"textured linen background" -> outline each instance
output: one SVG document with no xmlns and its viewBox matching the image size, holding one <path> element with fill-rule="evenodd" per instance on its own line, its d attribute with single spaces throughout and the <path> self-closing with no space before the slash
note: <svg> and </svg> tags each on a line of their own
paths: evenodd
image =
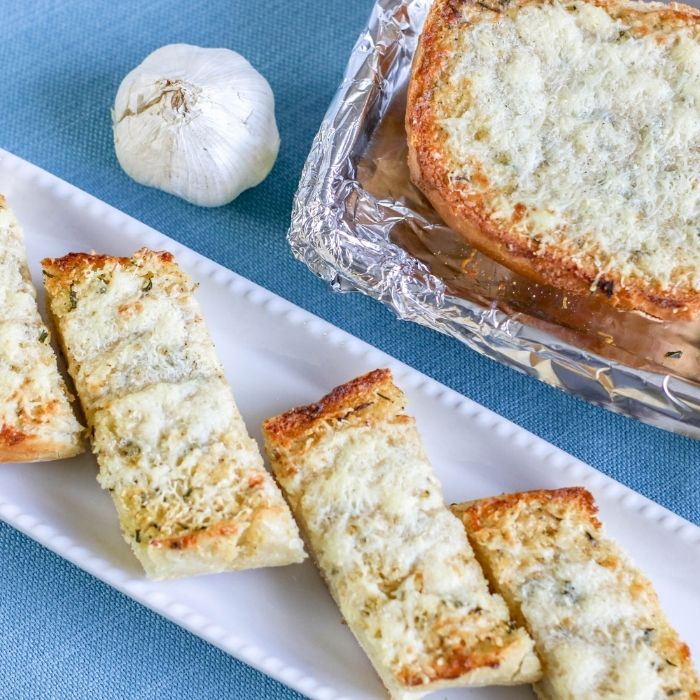
<svg viewBox="0 0 700 700">
<path fill-rule="evenodd" d="M 384 308 L 360 295 L 336 295 L 292 258 L 285 241 L 291 202 L 308 148 L 341 76 L 349 52 L 368 15 L 371 0 L 213 0 L 198 3 L 175 0 L 100 2 L 93 0 L 41 0 L 18 3 L 0 0 L 0 106 L 0 145 L 63 178 L 482 403 L 696 523 L 700 522 L 700 444 L 597 409 L 476 355 L 446 337 L 411 324 L 399 322 Z M 0 698 L 141 699 L 296 698 L 300 696 L 233 659 L 112 590 L 6 526 L 0 524 Z M 121 78 L 152 50 L 171 41 L 229 47 L 242 52 L 269 80 L 275 93 L 282 146 L 276 167 L 265 183 L 225 208 L 206 211 L 132 182 L 121 172 L 113 153 L 109 109 Z"/>
</svg>

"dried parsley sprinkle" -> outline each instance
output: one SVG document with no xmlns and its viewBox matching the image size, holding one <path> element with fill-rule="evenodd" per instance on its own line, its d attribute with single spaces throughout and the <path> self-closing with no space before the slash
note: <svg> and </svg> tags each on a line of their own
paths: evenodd
<svg viewBox="0 0 700 700">
<path fill-rule="evenodd" d="M 42 330 L 40 334 L 39 335 L 38 339 L 40 343 L 44 343 L 48 336 L 48 332 L 46 330 Z"/>
<path fill-rule="evenodd" d="M 683 356 L 681 355 L 683 354 L 681 350 L 675 350 L 677 351 L 672 351 L 666 352 L 664 356 L 666 358 L 675 359 L 679 359 Z"/>
<path fill-rule="evenodd" d="M 69 292 L 69 310 L 74 310 L 77 306 L 77 296 L 72 283 Z"/>
<path fill-rule="evenodd" d="M 151 290 L 153 285 L 152 281 L 153 273 L 150 272 L 145 275 L 146 281 L 141 288 L 143 292 L 147 292 Z"/>
</svg>

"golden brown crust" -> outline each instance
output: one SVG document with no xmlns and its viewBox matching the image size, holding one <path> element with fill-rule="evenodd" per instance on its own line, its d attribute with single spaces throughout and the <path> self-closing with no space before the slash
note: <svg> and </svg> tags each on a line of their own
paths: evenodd
<svg viewBox="0 0 700 700">
<path fill-rule="evenodd" d="M 45 284 L 48 289 L 57 285 L 65 286 L 79 277 L 85 269 L 96 269 L 111 265 L 117 266 L 157 258 L 159 262 L 165 264 L 174 263 L 174 256 L 168 251 L 153 251 L 143 246 L 130 257 L 120 257 L 93 253 L 75 252 L 69 253 L 59 258 L 44 258 L 41 262 L 45 277 Z M 52 278 L 57 278 L 59 282 L 52 282 Z"/>
<path fill-rule="evenodd" d="M 542 252 L 533 240 L 512 229 L 497 226 L 489 218 L 483 195 L 468 188 L 465 183 L 452 183 L 440 155 L 445 149 L 446 133 L 439 127 L 433 95 L 437 84 L 442 83 L 452 49 L 453 35 L 464 25 L 463 10 L 476 4 L 475 0 L 435 0 L 427 18 L 414 59 L 409 87 L 405 122 L 408 141 L 408 161 L 411 179 L 422 191 L 447 224 L 483 253 L 516 272 L 538 283 L 552 285 L 575 294 L 585 295 L 595 292 L 612 305 L 622 309 L 639 310 L 659 318 L 689 317 L 700 313 L 700 296 L 695 290 L 679 288 L 670 291 L 640 278 L 622 281 L 620 273 L 610 272 L 603 277 L 592 263 L 577 263 L 565 251 L 550 247 Z M 662 7 L 657 4 L 644 8 L 642 3 L 627 5 L 617 0 L 586 0 L 619 17 L 636 18 L 635 31 L 639 34 L 647 33 L 661 25 L 699 24 L 700 13 L 697 9 L 677 3 Z M 513 0 L 509 2 L 479 3 L 483 17 L 500 12 L 505 7 L 512 8 L 532 4 L 534 0 Z M 488 185 L 486 175 L 477 173 L 473 178 L 480 178 Z"/>
<path fill-rule="evenodd" d="M 24 432 L 18 430 L 12 426 L 3 424 L 0 430 L 0 446 L 7 448 L 13 448 L 18 444 L 26 440 L 31 436 Z"/>
<path fill-rule="evenodd" d="M 67 444 L 48 441 L 42 437 L 35 434 L 29 434 L 18 431 L 9 426 L 3 426 L 0 430 L 0 463 L 17 463 L 43 461 L 49 461 L 69 458 L 82 453 L 84 449 L 82 442 L 78 441 L 69 449 Z"/>
<path fill-rule="evenodd" d="M 550 508 L 554 511 L 569 507 L 574 502 L 583 514 L 585 513 L 592 527 L 600 530 L 601 524 L 597 517 L 598 510 L 592 495 L 588 490 L 582 487 L 567 487 L 554 490 L 534 490 L 527 492 L 513 493 L 466 503 L 452 505 L 452 511 L 460 517 L 469 531 L 475 531 L 484 527 L 498 517 L 500 513 L 509 511 L 519 504 L 539 502 L 542 507 Z"/>
<path fill-rule="evenodd" d="M 287 449 L 295 442 L 310 435 L 320 426 L 334 420 L 365 420 L 370 416 L 374 419 L 383 419 L 389 412 L 395 413 L 403 407 L 403 395 L 393 383 L 392 375 L 389 369 L 376 369 L 335 388 L 316 403 L 298 407 L 264 421 L 263 430 L 270 441 Z"/>
<path fill-rule="evenodd" d="M 164 538 L 155 538 L 148 541 L 148 545 L 152 547 L 179 550 L 196 549 L 201 546 L 202 542 L 207 539 L 226 538 L 233 537 L 239 532 L 239 524 L 234 521 L 221 521 L 205 529 L 187 532 L 186 534 Z"/>
<path fill-rule="evenodd" d="M 81 439 L 74 439 L 70 442 L 60 441 L 47 437 L 44 430 L 45 426 L 50 423 L 52 416 L 58 416 L 61 409 L 61 405 L 58 399 L 51 399 L 35 411 L 32 417 L 25 414 L 21 417 L 19 426 L 4 423 L 0 425 L 0 463 L 12 462 L 16 463 L 27 462 L 56 460 L 72 457 L 85 451 Z"/>
<path fill-rule="evenodd" d="M 503 661 L 503 649 L 493 644 L 490 649 L 470 650 L 455 648 L 447 649 L 441 664 L 435 663 L 432 668 L 434 675 L 430 678 L 431 691 L 440 686 L 432 685 L 444 681 L 458 679 L 472 672 L 484 669 L 497 669 Z M 426 684 L 425 675 L 406 665 L 397 675 L 400 682 L 409 687 L 419 687 Z"/>
</svg>

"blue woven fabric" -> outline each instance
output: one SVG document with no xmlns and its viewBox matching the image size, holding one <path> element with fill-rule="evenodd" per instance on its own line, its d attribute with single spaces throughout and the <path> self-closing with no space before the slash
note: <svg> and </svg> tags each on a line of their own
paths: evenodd
<svg viewBox="0 0 700 700">
<path fill-rule="evenodd" d="M 334 323 L 509 418 L 692 521 L 700 522 L 700 444 L 595 408 L 466 350 L 453 340 L 414 325 L 396 321 L 388 310 L 360 295 L 336 295 L 292 258 L 285 241 L 292 198 L 308 148 L 340 78 L 349 52 L 368 15 L 371 0 L 209 0 L 203 4 L 176 0 L 63 0 L 37 0 L 26 4 L 0 0 L 0 38 L 3 72 L 0 82 L 0 145 L 54 173 L 228 267 Z M 0 524 L 0 698 L 25 699 L 61 698 L 110 699 L 300 698 L 296 694 L 151 613 L 6 526 Z M 206 211 L 132 182 L 120 171 L 113 152 L 109 109 L 121 78 L 153 49 L 175 41 L 240 50 L 269 80 L 275 92 L 282 147 L 276 167 L 265 183 L 225 208 Z"/>
</svg>

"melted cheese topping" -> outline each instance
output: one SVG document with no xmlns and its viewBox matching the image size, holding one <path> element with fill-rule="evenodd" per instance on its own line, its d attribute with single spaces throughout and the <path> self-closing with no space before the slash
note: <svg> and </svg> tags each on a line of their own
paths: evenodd
<svg viewBox="0 0 700 700">
<path fill-rule="evenodd" d="M 576 262 L 592 264 L 602 273 L 615 269 L 624 279 L 639 276 L 670 290 L 677 286 L 700 290 L 700 48 L 695 30 L 686 28 L 642 36 L 596 6 L 582 2 L 525 6 L 460 30 L 458 50 L 444 89 L 444 128 L 456 178 L 471 181 L 470 187 L 485 192 L 492 219 L 529 237 L 542 253 L 550 246 L 562 246 Z M 459 95 L 462 108 L 455 108 L 454 95 Z"/>
<path fill-rule="evenodd" d="M 116 397 L 159 382 L 175 382 L 197 375 L 208 376 L 221 373 L 220 365 L 203 322 L 198 319 L 187 325 L 176 323 L 171 328 L 167 319 L 157 319 L 163 323 L 157 323 L 155 327 L 137 335 L 124 337 L 106 351 L 84 361 L 78 368 L 76 374 L 76 386 L 80 387 L 83 400 L 91 405 L 92 410 L 101 405 L 106 397 Z"/>
<path fill-rule="evenodd" d="M 71 354 L 77 364 L 98 356 L 125 338 L 133 338 L 157 327 L 165 338 L 169 335 L 182 339 L 186 330 L 182 328 L 198 316 L 198 309 L 190 293 L 191 289 L 182 276 L 174 273 L 164 274 L 154 270 L 152 266 L 119 265 L 108 267 L 97 267 L 85 270 L 85 274 L 52 302 L 54 313 L 62 318 L 61 329 L 65 344 L 71 348 Z M 84 331 L 90 327 L 90 334 Z M 159 277 L 154 279 L 156 271 Z"/>
<path fill-rule="evenodd" d="M 106 400 L 161 382 L 177 382 L 199 376 L 224 375 L 191 290 L 192 284 L 176 269 L 158 270 L 151 265 L 115 264 L 85 269 L 80 277 L 52 298 L 52 310 L 60 319 L 63 342 L 69 349 L 70 370 L 88 417 Z"/>
<path fill-rule="evenodd" d="M 535 640 L 546 671 L 541 685 L 544 697 L 584 700 L 665 700 L 670 697 L 691 698 L 687 662 L 679 653 L 680 643 L 660 611 L 653 589 L 612 542 L 602 539 L 596 527 L 574 502 L 549 510 L 536 501 L 524 499 L 488 517 L 482 528 L 469 532 L 480 560 L 488 566 L 502 593 L 522 614 Z"/>
<path fill-rule="evenodd" d="M 26 255 L 23 232 L 13 212 L 5 203 L 4 199 L 0 195 L 0 249 L 3 253 L 7 253 L 24 262 L 26 267 Z"/>
<path fill-rule="evenodd" d="M 48 440 L 56 440 L 68 443 L 74 442 L 80 429 L 69 407 L 56 366 L 56 360 L 48 340 L 44 326 L 38 322 L 28 323 L 6 321 L 0 323 L 0 426 L 10 426 L 25 434 L 41 434 Z"/>
<path fill-rule="evenodd" d="M 0 250 L 0 310 L 0 315 L 4 321 L 25 321 L 40 322 L 35 296 L 35 291 L 25 261 L 8 252 Z"/>
<path fill-rule="evenodd" d="M 129 535 L 140 541 L 172 537 L 207 528 L 219 522 L 242 523 L 236 534 L 241 537 L 256 508 L 279 497 L 264 469 L 255 443 L 249 436 L 232 400 L 230 390 L 224 380 L 214 377 L 173 384 L 160 383 L 109 402 L 96 413 L 94 446 L 99 455 L 101 485 L 112 492 L 122 515 L 122 524 Z"/>
<path fill-rule="evenodd" d="M 56 358 L 50 345 L 48 332 L 38 312 L 35 292 L 27 265 L 22 232 L 12 212 L 0 202 L 0 429 L 9 429 L 19 434 L 39 440 L 46 445 L 47 456 L 54 458 L 76 454 L 79 450 L 80 428 L 70 407 L 63 382 L 57 370 Z M 38 451 L 35 458 L 40 459 L 43 455 Z"/>
<path fill-rule="evenodd" d="M 343 427 L 326 433 L 304 454 L 302 466 L 292 475 L 278 472 L 278 477 L 288 494 L 292 507 L 303 520 L 313 550 L 344 616 L 380 672 L 386 668 L 403 684 L 423 684 L 441 676 L 441 668 L 454 664 L 460 669 L 455 676 L 468 672 L 459 666 L 473 652 L 474 669 L 480 667 L 479 651 L 500 649 L 501 662 L 516 639 L 523 644 L 520 653 L 529 653 L 529 643 L 522 630 L 512 631 L 506 606 L 501 598 L 490 594 L 483 574 L 475 561 L 459 521 L 445 508 L 440 487 L 422 450 L 414 425 L 401 424 L 382 429 L 367 426 Z M 513 682 L 511 676 L 494 674 L 492 682 Z"/>
</svg>

